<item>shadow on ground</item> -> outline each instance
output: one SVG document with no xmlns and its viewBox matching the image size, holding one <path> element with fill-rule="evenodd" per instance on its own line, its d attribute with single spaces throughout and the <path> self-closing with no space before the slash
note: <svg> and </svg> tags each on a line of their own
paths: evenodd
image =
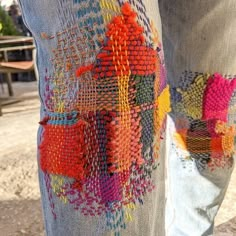
<svg viewBox="0 0 236 236">
<path fill-rule="evenodd" d="M 43 236 L 44 232 L 42 218 L 41 205 L 40 200 L 15 200 L 11 201 L 0 201 L 0 235 L 5 236 Z"/>
<path fill-rule="evenodd" d="M 215 236 L 236 236 L 236 217 L 235 217 L 230 220 L 217 226 L 215 229 Z"/>
</svg>

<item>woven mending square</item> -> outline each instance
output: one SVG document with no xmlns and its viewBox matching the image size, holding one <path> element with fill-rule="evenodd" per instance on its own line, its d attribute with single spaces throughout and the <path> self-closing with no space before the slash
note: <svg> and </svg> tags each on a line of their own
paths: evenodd
<svg viewBox="0 0 236 236">
<path fill-rule="evenodd" d="M 220 120 L 226 122 L 227 118 L 230 100 L 236 87 L 236 79 L 230 80 L 228 80 L 224 78 L 220 75 L 218 74 L 214 74 L 208 81 L 206 89 L 204 94 L 203 109 L 203 119 L 207 120 L 210 119 L 215 119 Z"/>
<path fill-rule="evenodd" d="M 139 105 L 147 103 L 152 103 L 154 99 L 154 86 L 155 76 L 153 75 L 149 76 L 135 76 L 135 86 L 136 92 L 135 96 L 136 100 L 136 104 Z"/>
<path fill-rule="evenodd" d="M 128 171 L 133 163 L 141 164 L 143 161 L 141 153 L 142 145 L 140 141 L 142 129 L 141 124 L 141 119 L 137 113 L 134 108 L 130 113 L 124 114 L 111 112 L 107 112 L 106 118 L 103 118 L 107 121 L 105 127 L 107 139 L 106 149 L 108 169 L 109 173 L 116 173 L 121 172 Z M 110 115 L 110 120 L 108 118 Z M 123 119 L 125 116 L 125 120 Z"/>
<path fill-rule="evenodd" d="M 66 114 L 61 114 L 53 118 L 56 120 L 51 120 L 47 123 L 42 126 L 44 126 L 43 141 L 39 147 L 40 153 L 40 165 L 42 170 L 51 174 L 57 174 L 62 175 L 73 178 L 77 180 L 81 181 L 85 178 L 86 174 L 86 170 L 84 167 L 86 163 L 85 159 L 86 151 L 86 146 L 84 136 L 84 131 L 87 123 L 82 120 L 74 120 L 70 119 L 70 115 Z M 65 119 L 68 118 L 68 120 Z"/>
<path fill-rule="evenodd" d="M 150 147 L 152 147 L 153 142 L 154 138 L 153 139 L 154 131 L 154 127 L 153 123 L 154 119 L 154 109 L 152 108 L 150 109 L 141 111 L 141 122 L 143 129 L 142 127 L 142 131 L 141 140 L 143 145 L 142 152 L 143 156 Z M 152 158 L 152 155 L 153 157 L 152 152 L 154 150 L 150 149 L 150 153 L 148 156 L 150 155 Z"/>
</svg>

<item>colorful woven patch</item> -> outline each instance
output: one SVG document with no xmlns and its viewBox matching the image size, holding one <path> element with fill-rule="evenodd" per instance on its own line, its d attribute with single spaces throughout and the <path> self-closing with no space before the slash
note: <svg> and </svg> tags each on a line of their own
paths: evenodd
<svg viewBox="0 0 236 236">
<path fill-rule="evenodd" d="M 86 168 L 84 168 L 87 163 L 85 158 L 87 150 L 84 137 L 84 133 L 86 125 L 86 122 L 82 120 L 77 120 L 73 117 L 77 114 L 62 114 L 51 114 L 49 119 L 44 125 L 44 137 L 43 141 L 40 146 L 40 151 L 41 155 L 40 164 L 42 170 L 54 174 L 64 175 L 75 179 L 81 183 L 86 176 Z"/>
<path fill-rule="evenodd" d="M 182 88 L 172 88 L 172 108 L 176 126 L 176 132 L 174 135 L 175 144 L 184 151 L 187 159 L 191 158 L 197 161 L 201 168 L 209 168 L 213 170 L 217 168 L 221 168 L 227 166 L 231 166 L 231 158 L 234 153 L 235 125 L 236 119 L 233 115 L 235 102 L 236 78 L 225 78 L 219 74 L 210 75 L 206 74 L 189 73 L 185 72 L 184 76 L 188 81 L 187 85 L 183 79 Z M 181 120 L 186 122 L 178 122 Z"/>
<path fill-rule="evenodd" d="M 92 8 L 88 5 L 90 1 L 75 1 L 78 24 L 57 34 L 54 38 L 57 44 L 53 51 L 52 61 L 54 68 L 54 73 L 45 75 L 45 93 L 44 102 L 47 110 L 45 118 L 40 122 L 44 129 L 41 143 L 39 147 L 40 153 L 40 167 L 45 174 L 50 202 L 53 207 L 52 196 L 53 194 L 66 204 L 70 204 L 86 216 L 106 216 L 105 230 L 112 230 L 118 235 L 121 229 L 125 229 L 126 223 L 132 219 L 131 213 L 140 204 L 144 204 L 144 198 L 155 186 L 152 180 L 153 172 L 156 168 L 159 155 L 161 136 L 164 132 L 166 115 L 170 110 L 170 101 L 169 88 L 166 83 L 163 59 L 157 31 L 145 14 L 145 7 L 140 1 L 135 4 L 123 3 L 119 5 L 117 1 L 91 1 Z M 106 25 L 104 35 L 98 36 L 98 31 L 102 34 L 103 25 Z M 99 24 L 94 28 L 92 27 L 99 18 Z M 92 9 L 94 14 L 90 15 L 89 9 Z M 55 216 L 56 210 L 52 207 L 52 211 Z M 133 11 L 137 8 L 138 12 Z"/>
</svg>

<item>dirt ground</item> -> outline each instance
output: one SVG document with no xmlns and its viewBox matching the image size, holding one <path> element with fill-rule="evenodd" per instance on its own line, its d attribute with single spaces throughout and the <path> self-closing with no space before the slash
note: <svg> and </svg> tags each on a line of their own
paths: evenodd
<svg viewBox="0 0 236 236">
<path fill-rule="evenodd" d="M 25 83 L 14 83 L 14 90 L 16 93 L 14 104 L 4 106 L 3 111 L 3 115 L 0 119 L 0 236 L 43 236 L 44 234 L 37 174 L 36 149 L 36 139 L 39 117 L 39 102 L 37 94 L 37 86 L 36 82 L 29 82 Z M 216 220 L 215 236 L 236 236 L 236 168 L 235 168 L 226 197 L 220 210 Z M 2 98 L 2 89 L 0 86 L 0 95 Z M 6 95 L 6 89 L 4 94 Z"/>
</svg>

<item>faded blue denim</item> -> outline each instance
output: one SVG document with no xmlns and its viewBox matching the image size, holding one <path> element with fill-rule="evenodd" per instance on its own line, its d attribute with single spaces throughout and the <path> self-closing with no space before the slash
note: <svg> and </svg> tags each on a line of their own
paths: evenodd
<svg viewBox="0 0 236 236">
<path fill-rule="evenodd" d="M 166 145 L 162 146 L 159 170 L 155 177 L 158 183 L 156 190 L 148 196 L 144 205 L 138 209 L 134 215 L 134 220 L 121 235 L 138 236 L 207 236 L 213 235 L 214 219 L 225 195 L 233 168 L 233 159 L 228 160 L 231 164 L 229 168 L 220 168 L 212 172 L 208 169 L 199 168 L 198 162 L 194 160 L 182 160 L 182 150 L 176 146 L 172 135 L 175 130 L 175 119 L 178 114 L 171 112 L 167 120 Z M 168 78 L 168 82 L 173 89 L 180 86 L 182 72 L 214 73 L 218 72 L 224 75 L 236 75 L 236 60 L 235 56 L 236 44 L 236 25 L 235 20 L 236 4 L 235 0 L 210 0 L 206 1 L 196 0 L 160 0 L 159 4 L 162 22 L 163 41 Z M 49 236 L 87 236 L 110 235 L 105 229 L 103 216 L 91 218 L 81 215 L 79 211 L 75 211 L 72 206 L 64 204 L 48 192 L 44 175 L 39 167 L 39 178 L 46 233 Z M 56 45 L 51 45 L 49 41 L 45 41 L 41 37 L 42 31 L 51 36 L 62 29 L 57 10 L 59 0 L 19 0 L 26 25 L 33 34 L 37 48 L 37 63 L 39 71 L 39 92 L 42 104 L 40 113 L 42 119 L 46 113 L 43 104 L 45 68 L 48 68 L 49 74 L 53 68 L 48 67 L 47 60 L 50 56 L 50 50 Z M 161 38 L 161 24 L 157 0 L 143 1 L 157 22 Z M 38 135 L 38 143 L 41 142 L 42 127 L 40 125 Z M 56 220 L 51 210 L 51 204 L 54 204 L 54 211 L 57 216 Z M 71 0 L 65 0 L 62 2 L 70 4 Z"/>
</svg>

